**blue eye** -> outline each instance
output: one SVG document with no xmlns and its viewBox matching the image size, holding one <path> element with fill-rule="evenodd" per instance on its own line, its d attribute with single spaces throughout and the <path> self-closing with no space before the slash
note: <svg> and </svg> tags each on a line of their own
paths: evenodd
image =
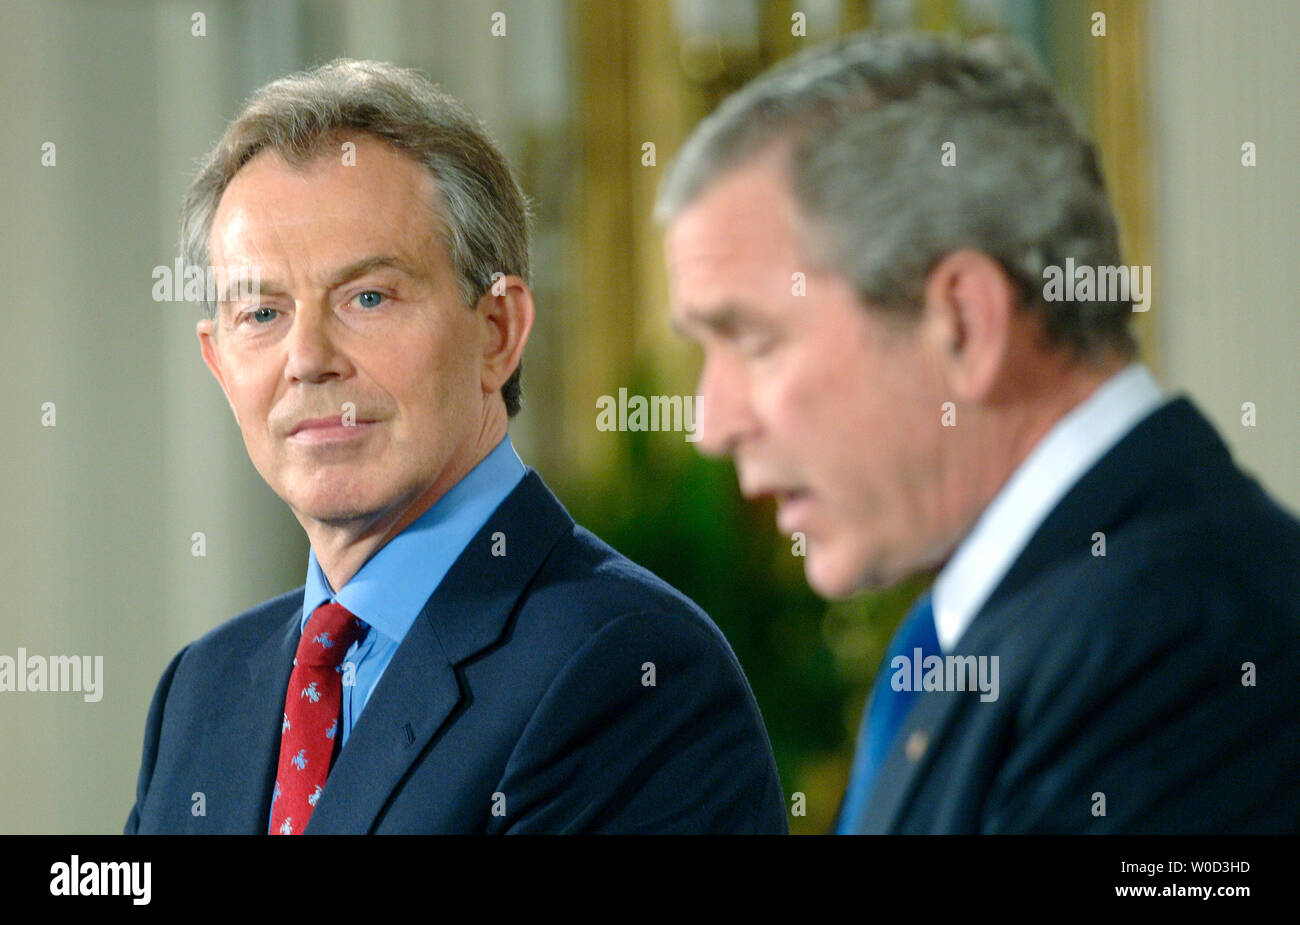
<svg viewBox="0 0 1300 925">
<path fill-rule="evenodd" d="M 379 300 L 386 298 L 383 294 L 375 291 L 366 291 L 358 295 L 358 301 L 359 299 L 363 308 L 374 308 L 379 306 Z M 368 297 L 374 299 L 374 301 L 366 301 Z"/>
<path fill-rule="evenodd" d="M 267 322 L 273 320 L 275 310 L 270 308 L 260 307 L 251 312 L 252 317 L 259 322 Z"/>
</svg>

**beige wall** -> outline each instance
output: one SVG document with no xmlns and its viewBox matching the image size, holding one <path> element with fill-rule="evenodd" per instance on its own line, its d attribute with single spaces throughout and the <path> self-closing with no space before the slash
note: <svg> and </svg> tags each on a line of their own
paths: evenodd
<svg viewBox="0 0 1300 925">
<path fill-rule="evenodd" d="M 1300 148 L 1300 119 L 1296 114 L 1296 89 L 1300 84 L 1300 5 L 1290 0 L 1256 0 L 1241 4 L 1195 0 L 1156 0 L 1149 25 L 1151 101 L 1157 221 L 1157 255 L 1153 271 L 1159 345 L 1165 384 L 1176 390 L 1186 390 L 1219 427 L 1242 467 L 1251 472 L 1292 512 L 1300 511 L 1300 358 L 1300 312 L 1294 283 L 1300 234 L 1300 188 L 1294 155 Z M 1241 166 L 1241 144 L 1255 142 L 1258 167 Z M 1256 403 L 1257 427 L 1241 426 L 1243 402 Z"/>
</svg>

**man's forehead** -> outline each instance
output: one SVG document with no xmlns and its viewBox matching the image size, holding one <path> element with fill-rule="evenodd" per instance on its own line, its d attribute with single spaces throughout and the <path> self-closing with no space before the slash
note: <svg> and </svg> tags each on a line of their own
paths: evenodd
<svg viewBox="0 0 1300 925">
<path fill-rule="evenodd" d="M 437 240 L 432 178 L 414 161 L 408 170 L 392 163 L 381 169 L 363 170 L 362 161 L 355 167 L 325 164 L 318 159 L 302 167 L 272 160 L 249 164 L 232 180 L 220 202 L 211 227 L 211 256 L 214 262 L 272 262 L 302 253 L 337 267 L 367 254 L 391 253 L 419 263 Z"/>
<path fill-rule="evenodd" d="M 244 234 L 271 226 L 292 227 L 343 219 L 354 225 L 374 224 L 376 228 L 389 228 L 399 219 L 428 224 L 436 197 L 436 185 L 429 171 L 411 157 L 377 141 L 360 136 L 356 151 L 345 155 L 336 146 L 324 145 L 311 160 L 300 164 L 287 162 L 280 152 L 270 149 L 259 152 L 235 174 L 220 198 L 212 226 Z"/>
<path fill-rule="evenodd" d="M 364 218 L 356 218 L 327 211 L 315 211 L 307 215 L 279 214 L 274 212 L 250 213 L 231 211 L 222 222 L 214 221 L 211 238 L 211 255 L 215 261 L 219 255 L 238 261 L 271 260 L 299 254 L 310 254 L 320 259 L 339 257 L 346 259 L 370 253 L 401 253 L 413 259 L 426 253 L 429 240 L 437 235 L 430 221 L 408 222 L 396 221 L 393 213 L 380 213 Z"/>
<path fill-rule="evenodd" d="M 716 221 L 702 212 L 692 215 L 684 212 L 670 228 L 666 250 L 673 303 L 683 315 L 721 314 L 727 308 L 733 315 L 737 306 L 779 300 L 790 293 L 793 274 L 801 269 L 791 242 L 772 216 L 747 223 Z"/>
<path fill-rule="evenodd" d="M 670 221 L 666 230 L 666 249 L 670 270 L 704 269 L 722 262 L 769 264 L 772 260 L 793 261 L 795 246 L 792 203 L 784 177 L 777 168 L 765 162 L 755 162 L 728 172 L 712 183 Z"/>
</svg>

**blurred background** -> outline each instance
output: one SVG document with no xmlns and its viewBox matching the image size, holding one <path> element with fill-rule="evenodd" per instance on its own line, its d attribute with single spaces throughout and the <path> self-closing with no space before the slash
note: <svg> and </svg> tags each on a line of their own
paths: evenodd
<svg viewBox="0 0 1300 925">
<path fill-rule="evenodd" d="M 655 187 L 682 138 L 723 96 L 778 59 L 832 36 L 864 28 L 1019 35 L 1044 61 L 1069 105 L 1098 141 L 1130 263 L 1153 265 L 1152 310 L 1135 318 L 1145 360 L 1170 391 L 1187 391 L 1212 418 L 1242 464 L 1293 511 L 1300 510 L 1298 323 L 1286 275 L 1300 228 L 1300 189 L 1291 153 L 1300 149 L 1294 94 L 1300 83 L 1300 5 L 1292 2 L 948 0 L 319 0 L 213 0 L 178 2 L 4 1 L 0 6 L 0 72 L 6 129 L 0 142 L 0 269 L 9 298 L 0 329 L 0 584 L 0 654 L 103 654 L 106 690 L 97 704 L 74 693 L 0 693 L 0 832 L 119 833 L 133 801 L 146 711 L 160 673 L 179 647 L 250 606 L 302 583 L 308 547 L 296 520 L 253 470 L 220 391 L 199 359 L 195 305 L 152 301 L 153 268 L 174 263 L 178 207 L 193 167 L 251 91 L 274 77 L 342 55 L 415 66 L 469 105 L 504 147 L 534 205 L 537 323 L 525 358 L 525 408 L 510 431 L 524 461 L 536 467 L 580 522 L 696 599 L 725 631 L 747 673 L 767 723 L 786 793 L 806 795 L 806 815 L 790 818 L 793 832 L 825 832 L 843 793 L 858 718 L 886 640 L 921 584 L 830 605 L 809 593 L 790 539 L 776 533 L 771 509 L 741 500 L 730 464 L 702 459 L 680 433 L 606 432 L 595 427 L 600 395 L 693 395 L 699 355 L 670 333 L 660 231 L 650 217 Z M 1241 405 L 1256 403 L 1257 426 L 1243 427 Z M 1241 166 L 1243 143 L 1256 145 L 1257 167 Z M 194 533 L 206 536 L 206 556 L 192 555 Z M 55 165 L 41 164 L 46 142 L 54 143 Z M 56 426 L 42 426 L 50 402 Z"/>
</svg>

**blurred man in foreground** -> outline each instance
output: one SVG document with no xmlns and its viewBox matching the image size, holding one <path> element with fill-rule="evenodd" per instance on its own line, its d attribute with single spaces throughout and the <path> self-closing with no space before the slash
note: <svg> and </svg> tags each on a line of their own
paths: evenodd
<svg viewBox="0 0 1300 925">
<path fill-rule="evenodd" d="M 937 570 L 937 579 L 904 620 L 876 680 L 836 829 L 841 832 L 1273 832 L 1300 829 L 1300 584 L 1300 525 L 1237 468 L 1213 427 L 1186 398 L 1167 399 L 1140 361 L 1128 324 L 1149 273 L 1122 265 L 1115 223 L 1092 147 L 1067 116 L 1035 64 L 1011 45 L 991 40 L 960 46 L 930 37 L 854 37 L 787 61 L 729 98 L 686 141 L 660 191 L 675 326 L 703 345 L 701 450 L 733 457 L 743 493 L 776 498 L 780 530 L 807 537 L 806 575 L 816 592 L 836 598 Z"/>
</svg>

